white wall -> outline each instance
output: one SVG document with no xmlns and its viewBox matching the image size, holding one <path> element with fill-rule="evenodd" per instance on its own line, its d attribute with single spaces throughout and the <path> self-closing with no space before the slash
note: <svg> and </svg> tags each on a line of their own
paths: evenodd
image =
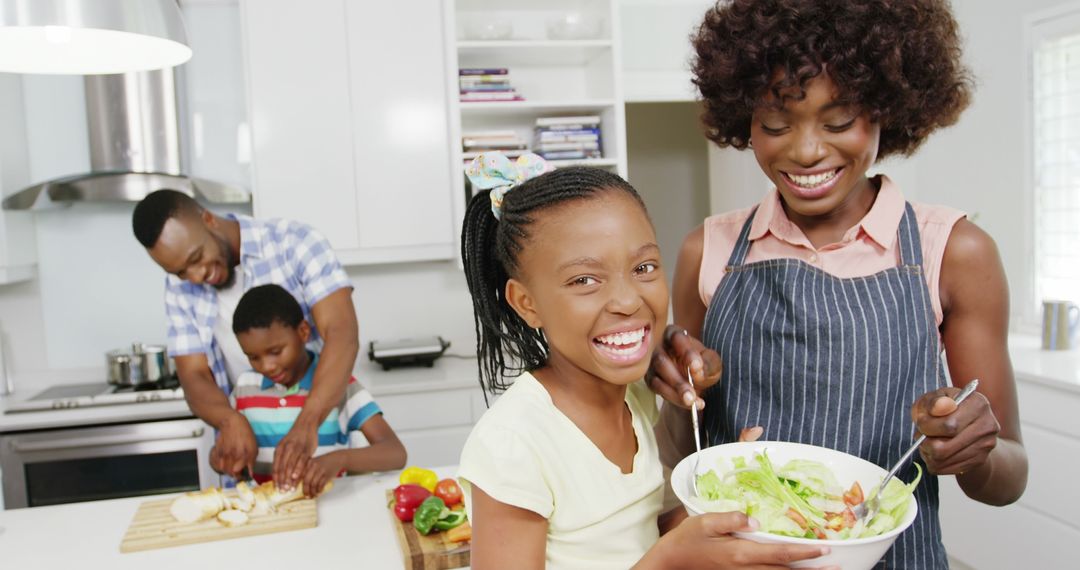
<svg viewBox="0 0 1080 570">
<path fill-rule="evenodd" d="M 700 107 L 695 102 L 676 103 L 645 103 L 627 104 L 626 111 L 628 158 L 628 178 L 641 195 L 646 204 L 655 227 L 669 283 L 674 274 L 675 264 L 682 241 L 689 229 L 697 226 L 708 213 L 709 206 L 708 193 L 709 176 L 708 149 L 699 127 Z"/>
</svg>

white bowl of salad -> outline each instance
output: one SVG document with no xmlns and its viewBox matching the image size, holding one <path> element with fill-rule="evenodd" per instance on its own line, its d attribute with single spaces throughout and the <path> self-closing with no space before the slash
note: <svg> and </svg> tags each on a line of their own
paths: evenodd
<svg viewBox="0 0 1080 570">
<path fill-rule="evenodd" d="M 900 534 L 910 526 L 917 515 L 917 506 L 912 494 L 919 480 L 905 482 L 893 477 L 881 498 L 881 510 L 871 521 L 856 521 L 850 508 L 873 495 L 887 471 L 881 467 L 857 457 L 823 447 L 787 442 L 755 441 L 719 445 L 701 450 L 698 480 L 699 497 L 695 493 L 689 476 L 693 465 L 693 455 L 683 459 L 672 472 L 671 481 L 674 492 L 691 515 L 713 512 L 742 511 L 755 518 L 761 525 L 758 531 L 735 535 L 758 542 L 821 545 L 830 546 L 831 554 L 795 564 L 791 567 L 816 567 L 835 565 L 847 570 L 870 569 L 882 558 Z"/>
</svg>

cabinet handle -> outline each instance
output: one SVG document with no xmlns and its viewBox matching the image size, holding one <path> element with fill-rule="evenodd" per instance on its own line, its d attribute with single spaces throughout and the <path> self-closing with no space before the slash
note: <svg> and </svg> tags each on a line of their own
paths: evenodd
<svg viewBox="0 0 1080 570">
<path fill-rule="evenodd" d="M 200 427 L 193 430 L 188 429 L 178 430 L 171 433 L 143 435 L 135 434 L 125 434 L 66 438 L 33 442 L 27 442 L 11 441 L 11 447 L 15 452 L 35 452 L 98 446 L 121 445 L 149 442 L 182 439 L 199 439 L 205 432 L 205 428 Z"/>
</svg>

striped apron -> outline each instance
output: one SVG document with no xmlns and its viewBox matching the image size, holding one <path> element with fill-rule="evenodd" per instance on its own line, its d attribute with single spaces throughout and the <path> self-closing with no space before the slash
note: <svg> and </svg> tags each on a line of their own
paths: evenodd
<svg viewBox="0 0 1080 570">
<path fill-rule="evenodd" d="M 711 445 L 736 441 L 742 427 L 764 426 L 764 439 L 797 442 L 840 450 L 888 469 L 914 441 L 909 409 L 919 396 L 944 385 L 936 323 L 922 269 L 922 250 L 915 215 L 909 203 L 899 225 L 900 265 L 867 277 L 838 278 L 798 259 L 777 259 L 745 264 L 751 242 L 748 237 L 756 209 L 745 223 L 707 311 L 702 341 L 721 355 L 724 364 L 722 380 L 707 392 L 703 428 Z M 925 475 L 915 493 L 920 513 L 911 527 L 900 536 L 877 568 L 948 568 L 938 520 L 938 479 Z M 897 475 L 909 482 L 917 472 L 910 462 Z"/>
</svg>

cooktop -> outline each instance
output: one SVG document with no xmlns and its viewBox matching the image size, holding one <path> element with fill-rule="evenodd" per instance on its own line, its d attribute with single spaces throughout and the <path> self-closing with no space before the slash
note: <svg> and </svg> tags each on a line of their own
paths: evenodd
<svg viewBox="0 0 1080 570">
<path fill-rule="evenodd" d="M 101 383 L 68 384 L 52 386 L 23 401 L 10 404 L 7 408 L 6 413 L 78 408 L 111 405 L 122 405 L 183 399 L 183 391 L 175 377 L 170 377 L 159 383 L 142 385 L 138 387 L 122 387 Z"/>
</svg>

